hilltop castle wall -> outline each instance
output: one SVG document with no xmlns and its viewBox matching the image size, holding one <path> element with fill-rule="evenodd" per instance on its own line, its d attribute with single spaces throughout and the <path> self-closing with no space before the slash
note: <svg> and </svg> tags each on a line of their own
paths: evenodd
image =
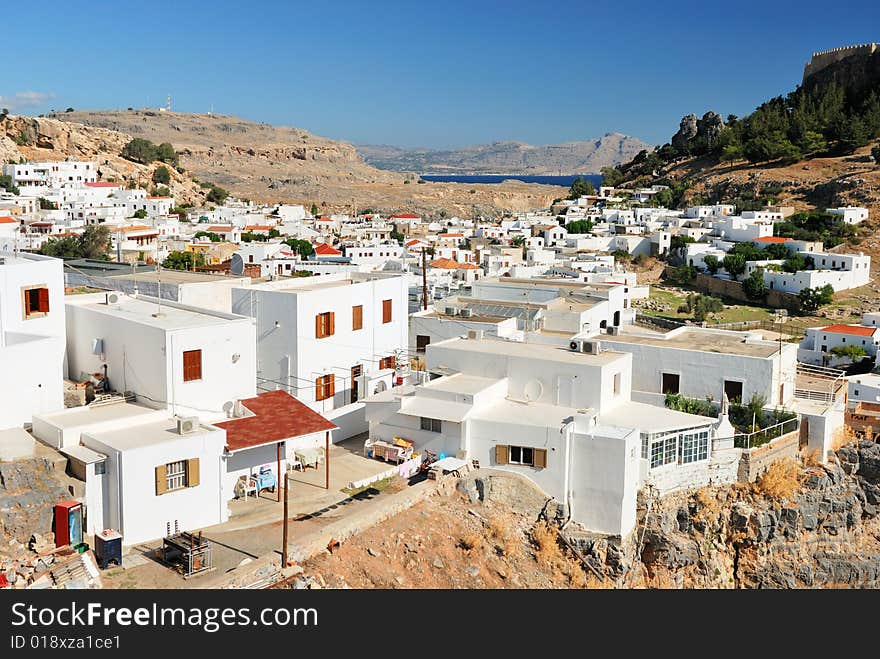
<svg viewBox="0 0 880 659">
<path fill-rule="evenodd" d="M 869 56 L 876 52 L 880 51 L 880 44 L 876 43 L 846 46 L 819 52 L 813 54 L 811 60 L 804 67 L 803 82 L 816 73 L 832 64 L 856 55 L 862 55 Z"/>
</svg>

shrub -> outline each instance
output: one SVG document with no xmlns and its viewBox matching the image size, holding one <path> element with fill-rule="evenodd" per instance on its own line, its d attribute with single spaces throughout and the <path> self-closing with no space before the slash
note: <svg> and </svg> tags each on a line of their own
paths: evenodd
<svg viewBox="0 0 880 659">
<path fill-rule="evenodd" d="M 763 299 L 767 294 L 768 290 L 764 281 L 762 268 L 756 268 L 743 282 L 743 290 L 750 299 Z"/>
<path fill-rule="evenodd" d="M 168 169 L 164 165 L 160 165 L 153 173 L 152 178 L 153 183 L 157 184 L 166 185 L 170 183 L 170 173 Z"/>
<path fill-rule="evenodd" d="M 558 529 L 547 522 L 543 521 L 535 525 L 532 531 L 532 537 L 536 547 L 536 557 L 538 561 L 550 567 L 556 567 L 565 559 L 559 544 Z"/>
<path fill-rule="evenodd" d="M 780 501 L 790 499 L 792 495 L 800 489 L 803 481 L 803 476 L 797 462 L 790 458 L 783 458 L 772 463 L 767 469 L 757 480 L 755 484 L 756 491 L 770 499 Z"/>
</svg>

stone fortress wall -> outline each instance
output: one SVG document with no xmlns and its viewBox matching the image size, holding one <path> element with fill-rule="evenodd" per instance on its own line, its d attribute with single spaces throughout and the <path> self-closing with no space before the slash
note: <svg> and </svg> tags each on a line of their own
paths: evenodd
<svg viewBox="0 0 880 659">
<path fill-rule="evenodd" d="M 845 46 L 814 53 L 811 59 L 804 67 L 803 83 L 811 76 L 830 65 L 856 55 L 862 55 L 869 56 L 880 50 L 880 44 L 876 43 Z"/>
</svg>

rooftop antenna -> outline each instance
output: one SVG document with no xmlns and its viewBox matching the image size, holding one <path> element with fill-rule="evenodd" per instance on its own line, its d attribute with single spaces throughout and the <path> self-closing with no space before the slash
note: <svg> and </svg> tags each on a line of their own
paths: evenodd
<svg viewBox="0 0 880 659">
<path fill-rule="evenodd" d="M 172 108 L 172 104 L 171 95 L 170 92 L 167 96 L 166 106 L 166 110 L 171 113 Z"/>
<path fill-rule="evenodd" d="M 164 316 L 161 309 L 161 267 L 157 262 L 156 266 L 157 278 L 157 298 L 158 304 L 156 313 L 152 314 L 152 317 L 156 318 L 160 318 Z"/>
</svg>

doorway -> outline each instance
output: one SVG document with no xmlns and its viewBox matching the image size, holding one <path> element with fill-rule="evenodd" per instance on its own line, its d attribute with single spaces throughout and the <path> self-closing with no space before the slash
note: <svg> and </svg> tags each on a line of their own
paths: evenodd
<svg viewBox="0 0 880 659">
<path fill-rule="evenodd" d="M 355 404 L 359 399 L 359 392 L 358 379 L 362 373 L 362 365 L 359 364 L 354 366 L 350 369 L 351 381 L 350 392 L 351 390 L 350 402 Z"/>
</svg>

